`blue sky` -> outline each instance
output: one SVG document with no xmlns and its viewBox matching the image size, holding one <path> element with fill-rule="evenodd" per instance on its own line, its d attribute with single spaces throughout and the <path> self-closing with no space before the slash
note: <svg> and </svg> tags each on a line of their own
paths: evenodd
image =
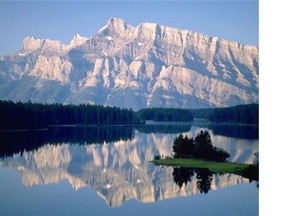
<svg viewBox="0 0 288 216">
<path fill-rule="evenodd" d="M 212 1 L 107 1 L 21 1 L 0 1 L 0 27 L 1 31 L 0 36 L 0 55 L 13 53 L 21 48 L 24 37 L 30 35 L 40 38 L 46 38 L 58 40 L 68 43 L 76 33 L 88 37 L 95 35 L 101 27 L 105 25 L 109 18 L 114 17 L 118 17 L 123 19 L 131 25 L 136 26 L 142 22 L 151 22 L 182 29 L 187 29 L 206 34 L 210 36 L 216 36 L 241 43 L 246 44 L 258 45 L 259 41 L 259 1 Z"/>
</svg>

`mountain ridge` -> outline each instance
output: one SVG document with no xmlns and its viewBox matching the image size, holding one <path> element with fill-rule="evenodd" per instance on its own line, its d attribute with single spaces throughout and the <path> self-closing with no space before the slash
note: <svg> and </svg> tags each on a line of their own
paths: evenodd
<svg viewBox="0 0 288 216">
<path fill-rule="evenodd" d="M 242 44 L 188 30 L 182 30 L 153 23 L 142 23 L 135 27 L 118 18 L 112 17 L 98 32 L 94 37 L 86 38 L 76 34 L 69 44 L 47 39 L 40 39 L 30 36 L 24 39 L 22 49 L 14 54 L 0 57 L 0 100 L 15 100 L 51 103 L 83 103 L 98 104 L 137 109 L 152 107 L 201 108 L 234 106 L 239 104 L 258 103 L 259 97 L 259 49 L 255 46 Z"/>
</svg>

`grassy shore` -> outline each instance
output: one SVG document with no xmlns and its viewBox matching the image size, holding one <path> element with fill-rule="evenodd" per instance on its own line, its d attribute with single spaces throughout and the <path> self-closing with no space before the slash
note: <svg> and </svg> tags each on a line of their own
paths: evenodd
<svg viewBox="0 0 288 216">
<path fill-rule="evenodd" d="M 221 162 L 208 161 L 204 161 L 200 159 L 190 159 L 176 158 L 173 158 L 169 159 L 159 159 L 151 161 L 153 163 L 157 165 L 164 165 L 168 166 L 185 167 L 204 168 L 208 168 L 211 172 L 218 173 L 231 173 L 239 175 L 245 176 L 247 171 L 251 165 L 241 163 Z"/>
</svg>

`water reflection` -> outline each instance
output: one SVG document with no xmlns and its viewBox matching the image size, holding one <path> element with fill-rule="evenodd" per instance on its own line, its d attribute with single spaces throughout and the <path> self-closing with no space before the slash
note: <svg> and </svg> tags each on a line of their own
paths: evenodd
<svg viewBox="0 0 288 216">
<path fill-rule="evenodd" d="M 211 179 L 211 174 L 203 170 L 188 170 L 181 168 L 164 167 L 156 166 L 149 162 L 153 159 L 154 155 L 171 155 L 173 141 L 179 131 L 175 133 L 167 133 L 159 132 L 147 133 L 128 127 L 115 129 L 109 132 L 101 129 L 92 128 L 86 132 L 75 128 L 61 128 L 54 131 L 52 137 L 47 137 L 47 132 L 43 132 L 43 136 L 36 137 L 31 134 L 26 137 L 16 136 L 23 139 L 15 140 L 15 146 L 22 143 L 21 147 L 11 147 L 9 140 L 1 141 L 1 156 L 6 155 L 0 162 L 0 167 L 7 167 L 15 169 L 20 173 L 23 184 L 28 187 L 44 184 L 57 183 L 63 180 L 68 180 L 72 187 L 77 190 L 83 187 L 88 187 L 96 191 L 106 202 L 110 207 L 119 206 L 129 199 L 135 199 L 145 203 L 184 196 L 189 196 L 200 193 L 206 193 L 210 190 L 214 190 L 244 182 L 250 182 L 245 178 L 231 174 L 215 175 Z M 246 140 L 214 135 L 212 134 L 212 140 L 215 145 L 224 145 L 230 154 L 232 159 L 241 162 L 254 161 L 254 153 L 258 151 L 258 140 Z M 194 126 L 182 132 L 191 135 L 197 134 L 203 128 Z M 3 148 L 2 143 L 10 144 L 9 150 Z M 238 143 L 245 143 L 244 148 Z M 184 173 L 184 177 L 179 174 Z"/>
<path fill-rule="evenodd" d="M 172 134 L 179 133 L 187 132 L 190 130 L 191 126 L 190 124 L 181 124 L 167 125 L 167 124 L 162 125 L 156 124 L 155 125 L 151 124 L 153 125 L 149 125 L 137 126 L 136 128 L 139 132 L 146 133 L 166 133 L 164 134 L 174 133 Z"/>
<path fill-rule="evenodd" d="M 82 127 L 73 126 L 67 127 L 50 127 L 49 129 L 40 131 L 30 131 L 8 132 L 0 132 L 0 157 L 8 156 L 18 152 L 23 153 L 24 150 L 31 151 L 36 149 L 46 144 L 56 144 L 63 143 L 78 144 L 83 145 L 96 143 L 101 144 L 105 142 L 107 143 L 114 142 L 122 140 L 132 140 L 134 136 L 135 130 L 139 131 L 143 133 L 162 133 L 166 134 L 169 133 L 174 134 L 184 132 L 188 132 L 192 126 L 188 125 L 152 125 L 146 126 L 114 126 Z"/>
<path fill-rule="evenodd" d="M 221 135 L 217 137 L 231 137 L 229 138 L 256 140 L 258 143 L 258 127 L 252 126 L 230 125 L 221 124 L 217 125 L 215 124 L 199 123 L 193 123 L 192 127 L 190 124 L 160 125 L 159 124 L 142 126 L 114 126 L 92 127 L 52 127 L 46 130 L 42 131 L 7 132 L 0 132 L 0 157 L 8 156 L 19 152 L 21 153 L 25 150 L 30 151 L 49 143 L 50 144 L 68 143 L 72 144 L 74 143 L 82 145 L 94 143 L 115 142 L 123 139 L 124 141 L 133 139 L 136 130 L 142 133 L 148 134 L 151 133 L 172 134 L 183 133 L 191 133 L 194 129 L 192 128 L 202 128 L 209 129 L 209 132 L 215 135 Z"/>
<path fill-rule="evenodd" d="M 202 168 L 200 169 L 194 169 L 194 171 L 196 174 L 197 184 L 197 188 L 200 192 L 201 193 L 208 193 L 208 192 L 211 188 L 211 183 L 213 178 L 212 174 L 213 173 L 209 171 L 209 169 Z"/>
<path fill-rule="evenodd" d="M 238 138 L 245 139 L 258 139 L 259 137 L 259 127 L 254 125 L 242 125 L 222 124 L 214 124 L 216 123 L 208 125 L 210 126 L 207 127 L 212 130 L 215 135 L 220 135 L 228 137 Z"/>
<path fill-rule="evenodd" d="M 208 192 L 211 188 L 211 183 L 213 179 L 213 175 L 212 172 L 209 171 L 209 169 L 203 168 L 193 168 L 180 167 L 176 168 L 173 168 L 173 179 L 174 181 L 179 187 L 181 190 L 182 184 L 187 185 L 187 183 L 192 181 L 192 177 L 195 178 L 196 183 L 198 191 L 201 193 L 208 193 Z"/>
<path fill-rule="evenodd" d="M 188 185 L 189 182 L 194 182 L 195 180 L 198 191 L 201 193 L 207 194 L 211 188 L 211 184 L 213 180 L 214 176 L 220 176 L 224 174 L 213 174 L 209 169 L 203 168 L 194 168 L 178 167 L 174 167 L 172 173 L 174 182 L 178 185 L 179 189 L 181 189 L 183 185 Z M 249 182 L 252 182 L 252 179 L 249 179 Z"/>
</svg>

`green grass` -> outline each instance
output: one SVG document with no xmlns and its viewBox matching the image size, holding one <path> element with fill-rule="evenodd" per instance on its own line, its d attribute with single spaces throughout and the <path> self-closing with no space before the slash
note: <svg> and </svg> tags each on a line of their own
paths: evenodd
<svg viewBox="0 0 288 216">
<path fill-rule="evenodd" d="M 157 165 L 165 165 L 170 166 L 185 167 L 204 168 L 208 168 L 211 172 L 218 173 L 231 173 L 241 175 L 243 175 L 244 171 L 250 166 L 248 164 L 238 163 L 224 162 L 204 161 L 200 159 L 189 159 L 177 158 L 174 158 L 170 159 L 159 159 L 151 161 L 153 163 Z"/>
</svg>

